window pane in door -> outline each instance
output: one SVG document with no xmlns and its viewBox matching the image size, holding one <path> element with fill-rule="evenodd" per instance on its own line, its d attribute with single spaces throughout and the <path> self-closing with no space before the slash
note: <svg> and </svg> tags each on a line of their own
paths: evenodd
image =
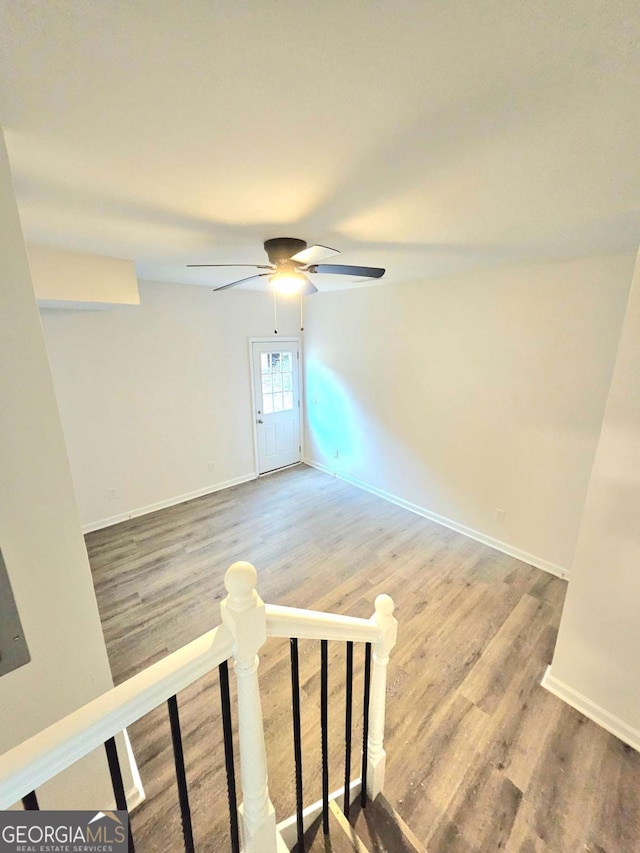
<svg viewBox="0 0 640 853">
<path fill-rule="evenodd" d="M 261 354 L 261 361 L 263 412 L 267 414 L 292 410 L 294 406 L 293 395 L 293 354 L 289 352 L 272 352 Z"/>
</svg>

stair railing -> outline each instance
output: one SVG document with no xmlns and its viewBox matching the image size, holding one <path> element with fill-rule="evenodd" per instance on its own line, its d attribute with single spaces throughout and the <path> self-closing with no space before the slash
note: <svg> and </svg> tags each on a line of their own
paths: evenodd
<svg viewBox="0 0 640 853">
<path fill-rule="evenodd" d="M 0 809 L 6 809 L 21 800 L 26 810 L 39 810 L 37 789 L 99 747 L 104 746 L 114 793 L 114 802 L 95 804 L 100 809 L 126 809 L 127 806 L 115 738 L 124 729 L 167 701 L 171 728 L 186 853 L 193 850 L 190 812 L 183 796 L 186 786 L 177 704 L 177 694 L 217 667 L 219 671 L 222 712 L 223 719 L 228 718 L 231 712 L 226 663 L 233 653 L 233 637 L 225 626 L 218 626 L 119 685 L 113 688 L 0 756 Z M 225 727 L 224 740 L 227 769 L 233 768 L 233 743 L 230 729 Z M 237 814 L 235 808 L 230 811 L 231 839 L 238 838 Z M 228 778 L 230 803 L 235 801 L 235 781 L 232 775 Z M 133 852 L 134 846 L 130 832 L 128 849 Z M 234 848 L 234 853 L 240 849 L 238 841 Z"/>
<path fill-rule="evenodd" d="M 346 645 L 345 724 L 345 772 L 342 799 L 343 810 L 348 819 L 350 807 L 350 789 L 353 657 L 354 642 L 365 643 L 362 762 L 361 779 L 356 781 L 360 788 L 361 806 L 366 806 L 367 797 L 373 799 L 383 791 L 386 759 L 384 745 L 387 669 L 390 653 L 397 640 L 397 622 L 393 615 L 394 603 L 390 596 L 382 594 L 376 597 L 374 613 L 370 619 L 365 619 L 266 604 L 267 637 L 291 638 L 291 648 L 294 749 L 296 767 L 297 853 L 304 853 L 304 826 L 303 813 L 304 799 L 302 790 L 299 735 L 300 728 L 297 677 L 297 640 L 302 639 L 315 639 L 321 642 L 321 698 L 322 776 L 323 785 L 322 808 L 324 833 L 328 832 L 329 822 L 327 692 L 327 645 L 330 640 L 344 641 Z"/>
<path fill-rule="evenodd" d="M 243 802 L 240 811 L 245 851 L 277 852 L 277 837 L 275 811 L 269 797 L 266 752 L 258 677 L 259 658 L 257 652 L 267 639 L 267 624 L 265 606 L 256 591 L 256 570 L 250 563 L 239 562 L 232 565 L 225 575 L 225 586 L 229 594 L 221 604 L 222 621 L 234 638 L 233 657 L 237 683 L 238 725 Z"/>
<path fill-rule="evenodd" d="M 328 641 L 346 642 L 345 765 L 343 808 L 348 817 L 352 790 L 360 788 L 363 806 L 367 797 L 374 798 L 383 790 L 386 758 L 384 739 L 387 665 L 397 632 L 393 601 L 386 595 L 377 596 L 373 617 L 366 619 L 264 604 L 256 590 L 257 572 L 250 563 L 240 562 L 232 564 L 225 576 L 226 597 L 220 604 L 222 624 L 0 756 L 0 809 L 5 809 L 22 799 L 25 809 L 38 809 L 37 788 L 101 745 L 105 746 L 117 808 L 127 808 L 115 740 L 117 734 L 164 702 L 168 704 L 185 851 L 192 853 L 194 846 L 177 701 L 177 693 L 217 667 L 219 672 L 229 802 L 232 852 L 240 851 L 238 816 L 244 853 L 280 853 L 293 845 L 285 843 L 282 826 L 276 824 L 275 811 L 269 795 L 265 739 L 258 677 L 259 651 L 268 637 L 290 638 L 291 650 L 297 800 L 295 822 L 298 850 L 303 853 L 305 824 L 301 764 L 299 685 L 297 671 L 297 639 L 315 639 L 321 642 L 321 684 L 323 795 L 321 807 L 325 833 L 328 829 L 329 802 L 327 728 L 327 697 Z M 359 642 L 365 643 L 362 773 L 361 780 L 350 781 L 353 656 L 353 645 Z M 242 804 L 237 809 L 228 667 L 228 661 L 233 660 L 236 682 Z M 130 834 L 130 851 L 135 848 Z"/>
<path fill-rule="evenodd" d="M 379 632 L 379 637 L 373 648 L 373 667 L 371 681 L 370 704 L 370 718 L 368 736 L 368 756 L 367 777 L 363 786 L 372 799 L 382 792 L 384 785 L 386 754 L 384 747 L 384 728 L 385 724 L 387 669 L 390 653 L 397 641 L 397 620 L 393 617 L 394 603 L 388 595 L 381 595 L 376 599 L 374 620 Z"/>
</svg>

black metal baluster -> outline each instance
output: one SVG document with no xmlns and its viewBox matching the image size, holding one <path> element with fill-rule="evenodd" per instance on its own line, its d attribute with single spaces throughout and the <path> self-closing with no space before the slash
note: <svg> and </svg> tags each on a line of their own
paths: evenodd
<svg viewBox="0 0 640 853">
<path fill-rule="evenodd" d="M 184 758 L 177 699 L 175 695 L 167 699 L 175 766 L 178 792 L 181 815 L 181 820 L 184 843 L 186 853 L 194 853 L 194 846 L 192 825 Z"/>
<path fill-rule="evenodd" d="M 35 791 L 31 791 L 22 798 L 22 803 L 25 810 L 39 810 L 39 805 Z"/>
<path fill-rule="evenodd" d="M 296 638 L 290 638 L 290 645 L 293 722 L 295 771 L 296 785 L 296 804 L 297 836 L 298 840 L 296 849 L 297 853 L 305 853 L 304 840 L 303 809 L 303 788 L 302 765 L 301 736 L 299 677 L 298 642 Z"/>
<path fill-rule="evenodd" d="M 113 737 L 104 742 L 116 803 L 117 809 L 127 811 L 129 826 L 129 840 L 128 847 L 129 853 L 134 853 L 134 845 L 132 833 L 131 823 L 129 818 L 123 781 L 117 750 L 115 738 Z"/>
<path fill-rule="evenodd" d="M 228 667 L 229 662 L 225 661 L 219 665 L 219 680 L 221 700 L 227 782 L 232 853 L 240 853 L 240 844 L 234 760 L 231 709 Z"/>
<path fill-rule="evenodd" d="M 351 750 L 352 744 L 352 710 L 353 666 L 353 642 L 349 641 L 346 645 L 346 691 L 345 714 L 345 761 L 343 814 L 349 819 L 350 803 Z"/>
<path fill-rule="evenodd" d="M 322 752 L 322 787 L 323 809 L 323 831 L 326 836 L 329 832 L 329 783 L 328 760 L 328 641 L 322 639 L 321 644 L 321 730 Z"/>
<path fill-rule="evenodd" d="M 363 733 L 361 778 L 362 782 L 361 795 L 361 806 L 365 809 L 367 802 L 367 770 L 368 748 L 369 715 L 370 683 L 371 644 L 367 642 L 365 650 L 364 683 L 363 716 Z"/>
</svg>

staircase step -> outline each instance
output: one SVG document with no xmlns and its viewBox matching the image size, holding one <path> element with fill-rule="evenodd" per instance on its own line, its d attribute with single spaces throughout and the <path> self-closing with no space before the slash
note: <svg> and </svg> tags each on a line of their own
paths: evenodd
<svg viewBox="0 0 640 853">
<path fill-rule="evenodd" d="M 369 853 L 365 845 L 358 839 L 354 829 L 350 825 L 336 804 L 331 801 L 329 817 L 329 835 L 324 835 L 322 813 L 318 816 L 305 833 L 305 853 L 355 853 Z M 298 845 L 293 848 L 292 853 L 300 853 Z"/>
<path fill-rule="evenodd" d="M 405 823 L 402 818 L 381 793 L 374 801 L 369 801 L 365 809 L 361 808 L 359 801 L 352 802 L 350 820 L 358 836 L 370 853 L 427 853 L 426 848 Z"/>
</svg>

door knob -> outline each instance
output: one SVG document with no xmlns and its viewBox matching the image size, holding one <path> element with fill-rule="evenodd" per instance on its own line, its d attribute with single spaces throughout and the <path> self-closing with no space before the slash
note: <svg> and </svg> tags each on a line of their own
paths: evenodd
<svg viewBox="0 0 640 853">
<path fill-rule="evenodd" d="M 258 419 L 257 422 L 257 423 L 262 424 L 263 422 L 263 420 L 262 419 Z"/>
</svg>

